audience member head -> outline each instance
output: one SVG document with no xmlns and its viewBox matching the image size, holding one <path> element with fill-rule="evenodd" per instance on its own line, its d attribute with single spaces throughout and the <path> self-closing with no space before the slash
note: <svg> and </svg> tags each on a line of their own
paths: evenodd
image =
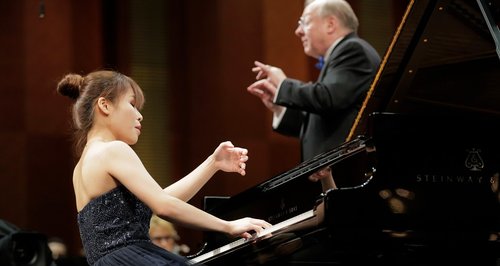
<svg viewBox="0 0 500 266">
<path fill-rule="evenodd" d="M 153 243 L 171 252 L 176 253 L 177 247 L 177 242 L 180 238 L 173 224 L 169 222 L 162 219 L 155 215 L 152 216 L 150 223 L 150 227 L 149 234 L 151 239 Z"/>
<path fill-rule="evenodd" d="M 55 237 L 48 239 L 48 243 L 47 241 L 48 246 L 52 253 L 52 258 L 55 260 L 62 258 L 67 256 L 67 247 L 63 240 L 59 238 Z"/>
</svg>

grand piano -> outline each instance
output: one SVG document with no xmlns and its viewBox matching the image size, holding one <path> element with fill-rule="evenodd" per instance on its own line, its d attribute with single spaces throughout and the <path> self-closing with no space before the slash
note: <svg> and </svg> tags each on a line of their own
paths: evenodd
<svg viewBox="0 0 500 266">
<path fill-rule="evenodd" d="M 275 225 L 248 239 L 232 239 L 217 233 L 206 233 L 206 248 L 190 257 L 192 264 L 209 265 L 470 265 L 500 265 L 500 50 L 499 41 L 500 1 L 478 0 L 415 0 L 410 2 L 345 143 L 241 193 L 229 198 L 207 198 L 206 210 L 227 220 L 249 215 L 265 219 Z M 308 176 L 326 167 L 330 168 L 338 187 L 324 192 L 317 183 L 309 181 Z"/>
</svg>

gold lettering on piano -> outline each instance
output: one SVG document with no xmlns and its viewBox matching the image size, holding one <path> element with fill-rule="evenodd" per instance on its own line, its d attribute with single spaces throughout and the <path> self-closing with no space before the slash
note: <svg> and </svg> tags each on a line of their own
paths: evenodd
<svg viewBox="0 0 500 266">
<path fill-rule="evenodd" d="M 429 174 L 418 174 L 417 173 L 416 178 L 417 183 L 444 183 L 467 184 L 482 184 L 485 180 L 486 179 L 481 176 L 475 176 L 469 175 L 471 176 L 457 175 L 451 175 Z"/>
<path fill-rule="evenodd" d="M 491 178 L 484 178 L 483 176 L 479 176 L 478 173 L 484 169 L 485 165 L 484 161 L 481 155 L 481 149 L 476 148 L 467 149 L 467 155 L 465 159 L 464 165 L 466 169 L 470 170 L 471 175 L 456 175 L 436 174 L 432 173 L 422 174 L 416 174 L 416 182 L 420 183 L 461 184 L 482 184 L 487 182 L 491 182 Z"/>
<path fill-rule="evenodd" d="M 287 217 L 287 219 L 289 215 L 297 212 L 298 211 L 298 207 L 296 206 L 292 206 L 292 207 L 282 210 L 279 212 L 272 215 L 268 218 L 268 221 L 271 223 L 275 223 L 273 222 L 279 221 L 283 219 L 283 217 Z"/>
</svg>

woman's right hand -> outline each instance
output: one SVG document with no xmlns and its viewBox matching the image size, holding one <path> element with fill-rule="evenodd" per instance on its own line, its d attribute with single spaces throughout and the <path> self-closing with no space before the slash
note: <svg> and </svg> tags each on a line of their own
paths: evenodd
<svg viewBox="0 0 500 266">
<path fill-rule="evenodd" d="M 240 147 L 235 147 L 229 140 L 224 142 L 220 143 L 214 152 L 213 157 L 217 166 L 217 168 L 225 172 L 236 172 L 244 176 L 245 174 L 246 163 L 249 159 L 248 154 L 248 150 Z"/>
<path fill-rule="evenodd" d="M 271 227 L 272 225 L 264 220 L 252 218 L 246 217 L 248 218 L 243 218 L 236 220 L 228 221 L 229 225 L 229 234 L 233 236 L 240 236 L 247 239 L 252 237 L 252 234 L 250 232 L 258 233 L 262 231 L 267 228 Z"/>
</svg>

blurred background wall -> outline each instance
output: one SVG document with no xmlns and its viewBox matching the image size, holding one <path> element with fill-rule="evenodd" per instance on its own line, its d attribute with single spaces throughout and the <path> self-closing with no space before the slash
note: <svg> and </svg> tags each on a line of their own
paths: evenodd
<svg viewBox="0 0 500 266">
<path fill-rule="evenodd" d="M 319 73 L 314 67 L 314 60 L 305 56 L 300 40 L 293 34 L 304 5 L 304 0 L 213 0 L 207 1 L 185 0 L 85 0 L 22 0 L 18 1 L 0 0 L 0 70 L 2 98 L 0 108 L 0 217 L 24 229 L 38 231 L 50 237 L 61 237 L 67 244 L 71 255 L 78 255 L 81 250 L 71 179 L 73 165 L 77 159 L 72 152 L 70 100 L 55 93 L 56 83 L 69 72 L 84 74 L 97 69 L 115 69 L 134 78 L 147 94 L 141 140 L 134 147 L 151 173 L 163 187 L 189 173 L 223 141 L 230 140 L 236 145 L 248 148 L 250 157 L 245 178 L 234 174 L 218 173 L 190 203 L 201 208 L 204 195 L 232 196 L 299 164 L 299 141 L 273 133 L 271 126 L 271 114 L 257 98 L 247 93 L 245 88 L 256 79 L 251 69 L 256 59 L 282 68 L 289 77 L 314 81 Z M 383 56 L 408 2 L 399 0 L 349 0 L 360 20 L 359 35 L 372 43 Z M 181 239 L 195 251 L 201 245 L 202 233 L 179 227 Z"/>
</svg>

